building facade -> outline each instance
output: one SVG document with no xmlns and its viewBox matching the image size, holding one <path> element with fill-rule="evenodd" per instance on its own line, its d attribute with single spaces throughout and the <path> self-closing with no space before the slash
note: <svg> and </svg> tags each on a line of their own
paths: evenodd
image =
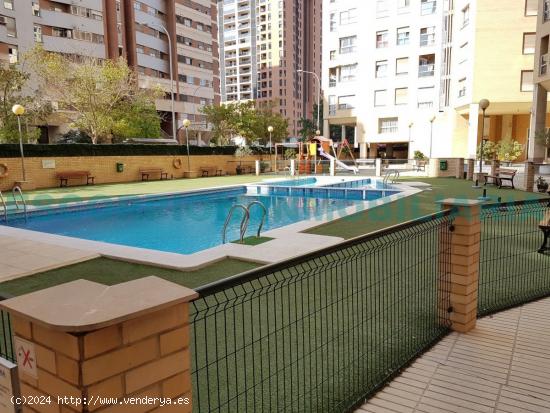
<svg viewBox="0 0 550 413">
<path fill-rule="evenodd" d="M 168 137 L 172 135 L 170 74 L 174 79 L 174 88 L 175 109 L 178 126 L 185 117 L 192 121 L 195 139 L 203 143 L 207 137 L 205 119 L 200 113 L 200 106 L 219 102 L 219 66 L 217 36 L 217 8 L 214 0 L 115 0 L 52 1 L 48 0 L 11 0 L 0 3 L 0 59 L 16 63 L 22 54 L 40 42 L 46 51 L 91 56 L 101 59 L 125 57 L 131 67 L 135 68 L 141 87 L 155 87 L 159 84 L 166 92 L 165 98 L 157 100 L 157 108 L 163 119 L 163 129 Z M 169 43 L 172 47 L 172 72 L 169 64 L 170 56 Z"/>
<path fill-rule="evenodd" d="M 380 0 L 369 2 L 356 2 L 349 0 L 325 0 L 323 67 L 323 81 L 325 97 L 325 133 L 328 138 L 329 125 L 342 126 L 342 131 L 355 131 L 353 138 L 359 146 L 362 157 L 410 158 L 416 150 L 433 157 L 475 157 L 477 146 L 482 137 L 495 141 L 512 137 L 527 147 L 532 91 L 532 72 L 537 8 L 532 0 Z M 483 121 L 478 101 L 489 98 L 491 104 Z"/>
<path fill-rule="evenodd" d="M 297 138 L 300 127 L 298 120 L 303 117 L 311 119 L 319 90 L 319 85 L 314 75 L 301 73 L 299 69 L 321 75 L 321 22 L 322 0 L 218 0 L 220 57 L 221 79 L 221 96 L 223 102 L 233 102 L 245 100 L 256 100 L 260 105 L 272 103 L 277 111 L 289 120 L 289 135 Z"/>
</svg>

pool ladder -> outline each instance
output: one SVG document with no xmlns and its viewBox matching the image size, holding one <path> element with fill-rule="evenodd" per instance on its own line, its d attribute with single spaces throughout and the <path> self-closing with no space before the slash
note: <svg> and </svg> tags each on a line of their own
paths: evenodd
<svg viewBox="0 0 550 413">
<path fill-rule="evenodd" d="M 20 204 L 22 204 L 23 212 L 24 210 L 25 220 L 28 220 L 27 207 L 26 202 L 24 198 L 22 190 L 19 186 L 15 186 L 12 190 L 12 194 L 15 206 L 18 211 L 21 207 Z M 8 221 L 8 208 L 7 204 L 3 195 L 0 190 L 0 202 L 2 206 L 4 215 L 4 219 L 7 224 Z M 19 201 L 18 199 L 19 196 Z"/>
<path fill-rule="evenodd" d="M 390 183 L 390 178 L 393 177 L 391 180 L 391 184 L 394 184 L 400 177 L 400 172 L 396 170 L 394 170 L 386 173 L 383 180 L 383 184 L 387 185 L 389 181 Z"/>
<path fill-rule="evenodd" d="M 246 206 L 242 204 L 233 205 L 229 212 L 225 221 L 222 234 L 223 244 L 227 243 L 226 242 L 227 234 L 227 228 L 235 211 L 235 210 L 239 209 L 243 210 L 244 214 L 240 224 L 240 242 L 242 243 L 247 230 L 250 219 L 250 212 L 253 206 L 258 205 L 262 210 L 262 216 L 260 224 L 257 231 L 257 237 L 260 238 L 261 231 L 264 225 L 267 214 L 267 209 L 264 204 L 258 201 L 253 201 Z"/>
</svg>

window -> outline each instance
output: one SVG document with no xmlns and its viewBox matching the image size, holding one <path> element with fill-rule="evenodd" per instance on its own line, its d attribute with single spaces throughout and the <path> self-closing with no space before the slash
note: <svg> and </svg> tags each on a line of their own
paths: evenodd
<svg viewBox="0 0 550 413">
<path fill-rule="evenodd" d="M 330 60 L 335 60 L 336 58 L 336 50 L 331 50 L 329 54 L 330 58 Z"/>
<path fill-rule="evenodd" d="M 6 28 L 7 33 L 6 33 L 8 37 L 17 37 L 17 35 L 16 22 L 14 18 L 3 16 L 4 21 Z"/>
<path fill-rule="evenodd" d="M 535 53 L 536 33 L 524 33 L 523 36 L 523 54 L 533 54 Z"/>
<path fill-rule="evenodd" d="M 342 82 L 350 82 L 355 80 L 356 78 L 357 66 L 359 65 L 355 64 L 351 64 L 353 65 L 347 65 L 341 66 L 340 71 L 340 76 L 339 81 Z"/>
<path fill-rule="evenodd" d="M 466 42 L 460 46 L 458 59 L 458 63 L 461 64 L 462 64 L 468 60 L 468 42 Z"/>
<path fill-rule="evenodd" d="M 33 1 L 32 4 L 32 8 L 33 16 L 40 17 L 40 6 L 38 2 L 39 1 Z"/>
<path fill-rule="evenodd" d="M 329 87 L 335 87 L 337 83 L 337 69 L 335 68 L 330 68 L 329 71 Z"/>
<path fill-rule="evenodd" d="M 421 28 L 420 31 L 420 45 L 421 47 L 430 46 L 435 44 L 435 28 L 436 27 L 432 26 L 431 27 Z"/>
<path fill-rule="evenodd" d="M 398 9 L 401 9 L 406 8 L 410 6 L 410 0 L 398 0 L 397 5 Z"/>
<path fill-rule="evenodd" d="M 387 90 L 376 90 L 374 93 L 374 106 L 377 107 L 386 106 L 387 102 Z"/>
<path fill-rule="evenodd" d="M 387 59 L 382 61 L 377 61 L 375 67 L 375 77 L 378 78 L 383 78 L 387 76 L 388 63 Z"/>
<path fill-rule="evenodd" d="M 332 95 L 330 95 L 329 98 L 329 114 L 332 115 L 336 115 L 336 107 L 337 109 L 336 100 L 336 96 Z"/>
<path fill-rule="evenodd" d="M 394 101 L 395 105 L 406 105 L 408 102 L 408 88 L 396 88 L 395 90 L 395 94 Z"/>
<path fill-rule="evenodd" d="M 352 53 L 356 51 L 356 44 L 357 36 L 351 36 L 349 37 L 345 37 L 340 39 L 340 54 L 347 54 Z"/>
<path fill-rule="evenodd" d="M 397 58 L 396 61 L 396 75 L 403 75 L 408 74 L 409 59 L 408 57 L 405 57 L 401 58 Z"/>
<path fill-rule="evenodd" d="M 386 30 L 382 31 L 378 31 L 376 34 L 376 47 L 379 48 L 384 48 L 388 47 L 388 32 L 389 31 Z"/>
<path fill-rule="evenodd" d="M 417 94 L 417 98 L 418 108 L 422 109 L 427 108 L 431 108 L 433 107 L 434 95 L 435 87 L 431 86 L 432 87 L 425 87 L 419 88 Z"/>
<path fill-rule="evenodd" d="M 470 17 L 470 6 L 468 5 L 462 9 L 461 14 L 462 28 L 466 27 L 469 23 Z"/>
<path fill-rule="evenodd" d="M 409 44 L 410 38 L 410 28 L 408 27 L 402 27 L 397 29 L 397 45 L 405 45 Z"/>
<path fill-rule="evenodd" d="M 434 0 L 421 0 L 421 15 L 427 15 L 434 14 L 436 11 L 436 1 Z"/>
<path fill-rule="evenodd" d="M 538 13 L 538 0 L 526 0 L 525 3 L 525 16 L 536 16 Z"/>
<path fill-rule="evenodd" d="M 428 54 L 430 55 L 425 55 L 419 56 L 419 77 L 425 77 L 434 76 L 435 60 L 435 55 L 433 54 Z"/>
<path fill-rule="evenodd" d="M 8 59 L 10 64 L 14 64 L 18 62 L 18 51 L 17 47 L 13 46 L 10 46 L 8 49 Z"/>
<path fill-rule="evenodd" d="M 42 41 L 42 27 L 37 25 L 34 25 L 33 29 L 34 37 L 35 42 L 41 43 Z"/>
<path fill-rule="evenodd" d="M 531 70 L 529 71 L 522 71 L 521 74 L 521 86 L 520 90 L 523 92 L 531 92 L 534 90 L 533 85 L 533 71 Z"/>
<path fill-rule="evenodd" d="M 336 31 L 337 26 L 336 15 L 335 13 L 331 13 L 329 17 L 330 23 L 329 21 L 330 31 L 332 32 Z"/>
<path fill-rule="evenodd" d="M 392 133 L 397 133 L 398 131 L 398 119 L 397 117 L 394 117 L 390 118 L 379 118 L 378 125 L 379 133 L 381 134 Z"/>
<path fill-rule="evenodd" d="M 11 10 L 14 10 L 14 0 L 3 0 L 4 8 Z"/>
<path fill-rule="evenodd" d="M 357 23 L 357 17 L 358 17 L 356 8 L 354 8 L 341 12 L 340 15 L 340 23 L 341 25 L 345 25 Z"/>
<path fill-rule="evenodd" d="M 338 109 L 340 110 L 353 109 L 355 106 L 355 95 L 348 95 L 344 96 L 340 96 L 338 99 Z"/>
<path fill-rule="evenodd" d="M 466 78 L 463 78 L 458 81 L 458 97 L 460 98 L 465 96 L 466 94 Z"/>
</svg>

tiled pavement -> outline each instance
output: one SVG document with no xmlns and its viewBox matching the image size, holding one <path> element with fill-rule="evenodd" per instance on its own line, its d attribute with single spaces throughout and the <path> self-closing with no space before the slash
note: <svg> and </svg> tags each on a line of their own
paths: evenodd
<svg viewBox="0 0 550 413">
<path fill-rule="evenodd" d="M 97 253 L 60 246 L 8 236 L 0 236 L 0 282 L 32 274 L 39 272 L 88 260 L 100 256 Z"/>
<path fill-rule="evenodd" d="M 479 320 L 475 330 L 467 334 L 452 333 L 417 361 L 361 408 L 356 413 L 405 413 L 414 412 L 437 413 L 496 412 L 509 413 L 550 412 L 550 299 L 546 299 Z"/>
</svg>

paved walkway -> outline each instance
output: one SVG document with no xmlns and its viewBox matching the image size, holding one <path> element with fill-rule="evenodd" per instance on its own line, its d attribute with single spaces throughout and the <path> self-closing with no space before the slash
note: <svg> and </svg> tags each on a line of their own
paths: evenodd
<svg viewBox="0 0 550 413">
<path fill-rule="evenodd" d="M 467 334 L 454 333 L 444 339 L 357 411 L 357 413 L 406 413 L 413 412 L 442 413 L 491 412 L 514 413 L 532 412 L 539 413 L 550 412 L 550 298 L 479 320 L 477 329 Z"/>
</svg>

